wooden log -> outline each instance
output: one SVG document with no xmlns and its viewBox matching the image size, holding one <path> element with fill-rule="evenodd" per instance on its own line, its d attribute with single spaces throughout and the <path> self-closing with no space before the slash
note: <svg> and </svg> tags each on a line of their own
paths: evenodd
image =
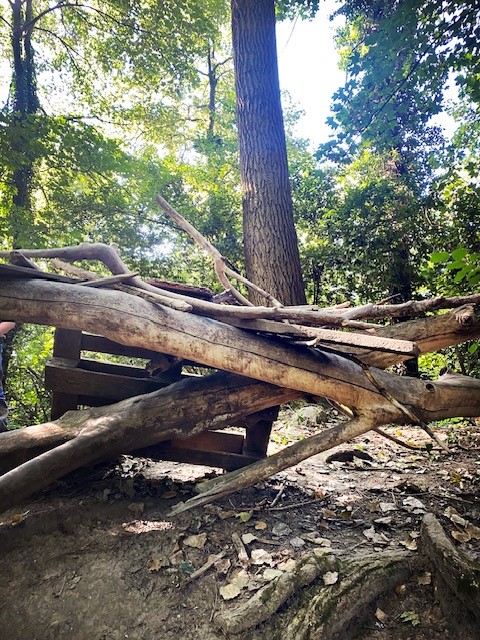
<svg viewBox="0 0 480 640">
<path fill-rule="evenodd" d="M 405 414 L 381 393 L 382 388 L 425 422 L 455 415 L 479 415 L 480 395 L 478 391 L 409 378 L 403 378 L 375 369 L 371 371 L 377 385 L 372 384 L 361 366 L 338 355 L 299 347 L 289 347 L 280 342 L 253 335 L 214 320 L 157 307 L 139 298 L 133 298 L 120 292 L 89 289 L 73 285 L 33 280 L 18 280 L 4 279 L 0 294 L 0 315 L 21 321 L 30 321 L 69 328 L 100 332 L 112 340 L 134 346 L 154 348 L 161 343 L 163 352 L 203 364 L 302 392 L 327 397 L 361 412 L 375 414 L 375 427 L 390 422 L 405 422 Z"/>
<path fill-rule="evenodd" d="M 207 430 L 217 429 L 245 418 L 246 414 L 274 406 L 298 396 L 292 391 L 227 374 L 213 374 L 204 377 L 181 381 L 169 387 L 145 396 L 130 398 L 110 407 L 93 408 L 77 412 L 69 412 L 56 421 L 2 434 L 0 441 L 0 459 L 4 464 L 11 463 L 20 450 L 19 443 L 37 446 L 47 440 L 63 439 L 64 443 L 10 470 L 0 477 L 0 511 L 4 510 L 74 469 L 144 447 L 148 447 L 164 440 L 183 439 Z M 28 450 L 24 447 L 21 454 L 28 455 Z"/>
</svg>

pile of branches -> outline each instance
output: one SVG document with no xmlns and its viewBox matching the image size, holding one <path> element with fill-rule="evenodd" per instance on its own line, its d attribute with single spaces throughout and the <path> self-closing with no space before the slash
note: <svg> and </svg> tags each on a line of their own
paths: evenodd
<svg viewBox="0 0 480 640">
<path fill-rule="evenodd" d="M 447 372 L 434 382 L 401 377 L 384 369 L 418 355 L 480 337 L 479 294 L 452 298 L 440 298 L 396 304 L 388 302 L 352 307 L 283 306 L 281 302 L 234 271 L 223 256 L 161 197 L 157 198 L 163 209 L 208 252 L 227 295 L 210 297 L 207 291 L 144 281 L 124 264 L 115 246 L 88 244 L 56 249 L 0 252 L 8 263 L 0 264 L 0 317 L 8 321 L 31 322 L 95 333 L 129 346 L 139 346 L 220 370 L 216 373 L 196 380 L 183 380 L 157 392 L 123 401 L 114 405 L 67 413 L 58 420 L 1 435 L 0 447 L 0 511 L 74 469 L 173 438 L 187 438 L 202 431 L 229 425 L 261 410 L 307 395 L 325 397 L 343 409 L 350 419 L 295 444 L 281 452 L 201 486 L 201 494 L 176 509 L 177 513 L 250 485 L 300 461 L 372 429 L 394 423 L 416 424 L 436 438 L 427 423 L 453 416 L 480 416 L 480 381 Z M 71 263 L 99 259 L 113 275 L 104 278 Z M 236 281 L 265 298 L 265 306 L 255 306 L 231 282 Z M 51 267 L 67 275 L 42 271 L 34 259 L 51 259 Z M 423 317 L 389 325 L 378 324 L 381 319 Z M 428 312 L 451 309 L 438 315 L 424 315 Z"/>
</svg>

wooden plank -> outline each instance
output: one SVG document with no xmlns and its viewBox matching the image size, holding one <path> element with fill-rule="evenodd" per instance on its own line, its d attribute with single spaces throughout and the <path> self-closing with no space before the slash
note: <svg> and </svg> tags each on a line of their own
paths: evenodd
<svg viewBox="0 0 480 640">
<path fill-rule="evenodd" d="M 104 404 L 108 404 L 108 400 L 113 401 L 121 400 L 126 398 L 151 392 L 164 387 L 171 383 L 157 380 L 88 370 L 78 367 L 75 361 L 59 358 L 52 358 L 47 363 L 45 370 L 45 383 L 47 388 L 57 392 L 105 398 Z"/>
<path fill-rule="evenodd" d="M 374 335 L 310 327 L 294 324 L 283 323 L 270 320 L 251 320 L 231 318 L 222 318 L 222 322 L 244 329 L 261 332 L 294 337 L 315 341 L 315 346 L 321 348 L 322 344 L 334 347 L 337 345 L 342 347 L 342 352 L 348 352 L 347 347 L 369 349 L 375 349 L 379 351 L 399 354 L 411 357 L 419 355 L 419 348 L 415 342 L 387 338 Z"/>
<path fill-rule="evenodd" d="M 62 329 L 56 328 L 54 336 L 53 356 L 55 357 L 64 358 L 72 360 L 80 360 L 81 349 L 82 333 L 79 331 L 67 329 Z"/>
<path fill-rule="evenodd" d="M 191 450 L 174 446 L 168 442 L 162 443 L 134 451 L 133 455 L 150 458 L 154 460 L 169 460 L 186 463 L 221 468 L 230 471 L 237 469 L 256 462 L 259 458 L 226 452 Z"/>
<path fill-rule="evenodd" d="M 211 301 L 213 298 L 213 292 L 209 289 L 205 287 L 200 287 L 186 284 L 167 281 L 151 277 L 146 279 L 147 283 L 162 289 L 182 295 L 185 295 L 196 298 Z"/>
<path fill-rule="evenodd" d="M 273 423 L 276 419 L 278 415 L 278 407 L 271 408 L 248 416 L 247 421 L 246 437 L 245 438 L 242 453 L 249 455 L 264 457 L 266 455 L 272 429 Z"/>
<path fill-rule="evenodd" d="M 173 447 L 184 448 L 207 451 L 218 451 L 242 454 L 244 439 L 243 434 L 224 432 L 226 431 L 207 431 L 191 437 L 187 439 L 175 439 L 170 441 Z"/>
<path fill-rule="evenodd" d="M 76 410 L 81 403 L 77 394 L 57 392 L 52 392 L 51 413 L 51 419 L 55 420 L 64 415 L 67 411 Z"/>
</svg>

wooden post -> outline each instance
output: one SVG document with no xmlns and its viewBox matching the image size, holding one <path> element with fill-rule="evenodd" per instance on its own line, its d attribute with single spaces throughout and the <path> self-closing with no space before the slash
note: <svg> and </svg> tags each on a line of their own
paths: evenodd
<svg viewBox="0 0 480 640">
<path fill-rule="evenodd" d="M 66 358 L 77 361 L 80 359 L 81 351 L 82 332 L 74 330 L 56 328 L 55 332 L 53 354 L 54 357 Z M 78 405 L 78 395 L 72 393 L 56 392 L 52 392 L 51 420 L 56 420 L 69 410 L 76 410 Z"/>
</svg>

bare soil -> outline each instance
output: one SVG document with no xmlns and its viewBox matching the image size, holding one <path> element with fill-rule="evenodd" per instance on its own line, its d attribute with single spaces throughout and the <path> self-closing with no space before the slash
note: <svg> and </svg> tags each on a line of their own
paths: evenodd
<svg viewBox="0 0 480 640">
<path fill-rule="evenodd" d="M 448 455 L 439 449 L 410 451 L 372 432 L 340 448 L 315 457 L 265 482 L 214 504 L 173 518 L 168 510 L 179 501 L 191 497 L 196 479 L 213 473 L 211 469 L 168 462 L 156 463 L 124 456 L 118 465 L 75 473 L 0 518 L 0 638 L 7 640 L 118 640 L 127 638 L 131 640 L 211 640 L 224 637 L 251 639 L 273 638 L 302 597 L 308 597 L 308 588 L 292 597 L 270 620 L 240 635 L 225 635 L 215 625 L 215 614 L 239 605 L 275 576 L 271 570 L 288 571 L 288 562 L 321 547 L 332 549 L 335 556 L 345 558 L 402 549 L 416 557 L 420 523 L 426 511 L 436 514 L 453 543 L 476 562 L 480 561 L 480 494 L 480 426 L 474 420 L 440 425 L 435 430 L 452 447 Z M 373 640 L 436 640 L 462 637 L 449 626 L 435 595 L 435 576 L 422 563 L 411 578 L 372 602 L 353 623 L 348 640 L 367 638 Z M 340 418 L 335 412 L 318 406 L 299 406 L 283 411 L 272 436 L 272 451 L 313 433 Z M 422 431 L 408 427 L 387 431 L 409 443 L 421 444 L 429 441 Z M 248 558 L 241 560 L 231 534 L 242 538 Z M 195 574 L 213 554 L 217 561 L 200 576 Z M 309 638 L 316 638 L 314 627 Z"/>
</svg>

